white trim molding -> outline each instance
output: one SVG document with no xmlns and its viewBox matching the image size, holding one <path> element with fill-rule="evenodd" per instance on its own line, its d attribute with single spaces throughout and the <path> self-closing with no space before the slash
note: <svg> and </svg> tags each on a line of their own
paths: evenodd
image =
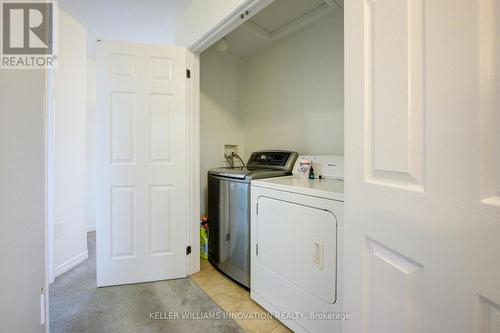
<svg viewBox="0 0 500 333">
<path fill-rule="evenodd" d="M 202 37 L 188 47 L 191 52 L 199 54 L 205 50 L 220 39 L 224 37 L 239 26 L 268 5 L 275 0 L 248 0 L 239 6 L 229 15 L 211 29 Z"/>
<path fill-rule="evenodd" d="M 301 16 L 294 19 L 283 26 L 272 31 L 268 31 L 250 20 L 245 21 L 239 28 L 250 34 L 267 42 L 275 42 L 317 21 L 343 7 L 333 0 L 325 0 L 324 3 Z"/>
<path fill-rule="evenodd" d="M 200 84 L 200 73 L 199 54 L 191 53 L 188 49 L 187 54 L 187 66 L 191 73 L 190 77 L 187 81 L 187 103 L 188 125 L 188 150 L 187 154 L 188 162 L 187 206 L 188 210 L 187 215 L 188 220 L 187 227 L 187 245 L 191 247 L 192 251 L 187 257 L 187 276 L 192 275 L 200 270 L 200 241 L 199 236 L 200 214 L 200 197 L 201 193 L 200 186 L 200 119 L 200 104 L 199 100 Z"/>
<path fill-rule="evenodd" d="M 55 268 L 55 274 L 54 274 L 56 278 L 66 272 L 70 270 L 78 265 L 88 259 L 88 249 L 80 254 L 69 260 L 60 265 Z"/>
</svg>

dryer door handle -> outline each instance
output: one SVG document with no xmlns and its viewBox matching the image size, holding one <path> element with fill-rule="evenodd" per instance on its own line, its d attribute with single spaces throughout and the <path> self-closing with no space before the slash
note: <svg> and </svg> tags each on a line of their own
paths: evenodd
<svg viewBox="0 0 500 333">
<path fill-rule="evenodd" d="M 314 240 L 313 243 L 313 262 L 314 266 L 315 266 L 322 270 L 323 268 L 323 258 L 324 246 L 323 242 L 318 240 Z"/>
</svg>

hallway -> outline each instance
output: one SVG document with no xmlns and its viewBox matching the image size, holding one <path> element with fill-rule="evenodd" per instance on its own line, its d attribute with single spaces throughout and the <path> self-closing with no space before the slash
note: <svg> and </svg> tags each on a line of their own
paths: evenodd
<svg viewBox="0 0 500 333">
<path fill-rule="evenodd" d="M 163 319 L 168 313 L 190 313 L 199 314 L 221 315 L 225 312 L 215 303 L 190 279 L 184 279 L 100 288 L 96 288 L 95 232 L 88 233 L 88 243 L 89 259 L 72 270 L 60 276 L 50 287 L 50 331 L 55 333 L 78 332 L 84 333 L 89 332 L 101 333 L 108 332 L 132 333 L 141 332 L 229 332 L 245 332 L 235 321 L 228 319 L 205 319 L 169 320 Z M 162 314 L 162 319 L 155 320 L 150 318 L 152 311 Z"/>
</svg>

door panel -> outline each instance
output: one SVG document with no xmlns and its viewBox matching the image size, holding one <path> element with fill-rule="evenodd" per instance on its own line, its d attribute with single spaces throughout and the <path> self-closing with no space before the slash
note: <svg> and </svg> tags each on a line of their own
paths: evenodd
<svg viewBox="0 0 500 333">
<path fill-rule="evenodd" d="M 136 141 L 135 136 L 136 128 L 135 100 L 136 96 L 135 93 L 125 92 L 111 92 L 111 156 L 113 164 L 128 163 L 135 163 L 135 145 Z"/>
<path fill-rule="evenodd" d="M 367 303 L 365 308 L 370 315 L 368 319 L 368 332 L 377 332 L 396 333 L 403 332 L 418 332 L 418 320 L 422 319 L 421 296 L 422 266 L 407 258 L 372 240 L 367 239 L 366 258 Z"/>
<path fill-rule="evenodd" d="M 158 255 L 169 254 L 171 243 L 171 227 L 172 222 L 170 216 L 172 196 L 172 186 L 150 186 L 150 191 L 149 195 L 150 199 L 150 231 L 149 236 L 151 240 L 150 245 L 150 255 Z"/>
<path fill-rule="evenodd" d="M 366 100 L 366 114 L 365 118 L 367 135 L 366 164 L 367 181 L 422 191 L 423 181 L 423 94 L 422 70 L 423 62 L 423 0 L 395 0 L 377 1 L 367 0 L 365 6 L 365 44 L 367 51 L 364 57 L 366 65 L 364 76 Z"/>
<path fill-rule="evenodd" d="M 186 78 L 186 49 L 152 45 L 109 42 L 100 42 L 98 50 L 97 64 L 98 76 L 97 98 L 98 108 L 97 128 L 98 136 L 98 171 L 99 175 L 97 239 L 97 286 L 142 282 L 182 277 L 186 276 L 186 212 L 187 185 Z"/>
<path fill-rule="evenodd" d="M 111 188 L 111 244 L 112 250 L 111 257 L 114 259 L 127 256 L 132 257 L 136 256 L 135 246 L 136 234 L 136 194 L 135 187 L 129 186 L 117 186 Z"/>
<path fill-rule="evenodd" d="M 346 41 L 346 174 L 345 201 L 346 205 L 344 275 L 345 311 L 351 313 L 352 319 L 344 323 L 345 331 L 354 333 L 420 332 L 424 333 L 463 332 L 493 332 L 499 329 L 498 318 L 500 303 L 500 206 L 497 201 L 499 176 L 497 132 L 500 116 L 498 67 L 500 62 L 496 36 L 500 35 L 500 6 L 496 0 L 465 1 L 373 0 L 353 0 L 345 3 Z"/>
<path fill-rule="evenodd" d="M 170 141 L 169 133 L 170 125 L 170 108 L 171 100 L 170 95 L 164 94 L 155 94 L 150 96 L 150 106 L 151 104 L 150 113 L 150 162 L 155 163 L 169 163 Z"/>
</svg>

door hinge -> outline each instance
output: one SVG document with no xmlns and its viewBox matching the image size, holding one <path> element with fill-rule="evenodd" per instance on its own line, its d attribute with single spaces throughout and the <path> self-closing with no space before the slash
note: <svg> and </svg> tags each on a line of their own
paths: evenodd
<svg viewBox="0 0 500 333">
<path fill-rule="evenodd" d="M 186 255 L 192 254 L 191 253 L 192 251 L 191 246 L 187 246 L 186 249 Z"/>
<path fill-rule="evenodd" d="M 256 213 L 258 216 L 259 209 L 259 205 L 260 204 L 256 203 Z"/>
<path fill-rule="evenodd" d="M 187 78 L 191 78 L 191 74 L 190 69 L 186 69 L 186 76 Z"/>
<path fill-rule="evenodd" d="M 256 256 L 258 256 L 258 244 L 256 244 Z"/>
</svg>

